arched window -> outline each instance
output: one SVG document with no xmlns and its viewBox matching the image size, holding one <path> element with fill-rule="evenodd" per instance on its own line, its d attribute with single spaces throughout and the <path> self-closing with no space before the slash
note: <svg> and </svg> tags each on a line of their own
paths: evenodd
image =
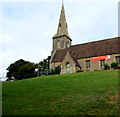
<svg viewBox="0 0 120 117">
<path fill-rule="evenodd" d="M 60 48 L 60 41 L 58 40 L 57 44 L 57 48 Z"/>
<path fill-rule="evenodd" d="M 66 72 L 69 73 L 70 71 L 70 65 L 68 61 L 66 64 Z"/>
<path fill-rule="evenodd" d="M 66 43 L 66 48 L 69 48 L 70 46 L 69 42 Z"/>
<path fill-rule="evenodd" d="M 67 22 L 66 24 L 66 29 L 67 27 Z"/>
<path fill-rule="evenodd" d="M 61 48 L 64 48 L 64 40 L 62 40 L 61 43 Z"/>
<path fill-rule="evenodd" d="M 59 22 L 59 27 L 61 27 L 61 24 Z"/>
</svg>

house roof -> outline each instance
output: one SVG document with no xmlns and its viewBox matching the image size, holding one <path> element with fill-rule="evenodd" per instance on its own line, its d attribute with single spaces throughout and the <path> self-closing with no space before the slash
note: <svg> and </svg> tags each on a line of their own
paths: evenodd
<svg viewBox="0 0 120 117">
<path fill-rule="evenodd" d="M 91 57 L 100 56 L 107 55 L 116 54 L 120 53 L 119 49 L 118 51 L 119 48 L 118 48 L 120 44 L 120 37 L 114 37 L 116 38 L 112 38 L 98 41 L 91 42 L 82 44 L 74 45 L 70 47 L 65 49 L 57 50 L 51 62 L 52 63 L 57 62 L 61 62 L 64 58 L 67 52 L 68 51 L 73 59 L 76 61 L 78 59 L 83 58 L 87 58 Z"/>
</svg>

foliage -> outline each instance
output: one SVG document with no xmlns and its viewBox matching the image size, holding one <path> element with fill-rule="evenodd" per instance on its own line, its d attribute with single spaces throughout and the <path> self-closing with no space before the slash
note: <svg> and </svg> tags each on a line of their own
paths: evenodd
<svg viewBox="0 0 120 117">
<path fill-rule="evenodd" d="M 22 66 L 18 69 L 18 76 L 22 76 L 24 78 L 28 78 L 35 77 L 35 64 L 33 63 L 29 63 L 27 64 L 26 64 Z M 18 79 L 19 79 L 19 78 L 18 77 Z"/>
<path fill-rule="evenodd" d="M 83 70 L 81 69 L 76 72 L 83 72 Z"/>
<path fill-rule="evenodd" d="M 49 71 L 49 75 L 54 75 L 55 74 L 55 70 L 51 69 Z"/>
<path fill-rule="evenodd" d="M 107 115 L 105 116 L 113 115 L 117 115 L 118 109 L 118 100 L 117 96 L 118 90 L 118 70 L 108 70 L 104 71 L 105 70 L 101 71 L 88 72 L 76 73 L 72 74 L 56 75 L 42 76 L 42 77 L 23 80 L 20 80 L 12 82 L 3 82 L 2 85 L 3 94 L 1 95 L 3 96 L 2 105 L 3 113 L 2 111 L 3 116 L 6 115 L 60 115 Z"/>
<path fill-rule="evenodd" d="M 39 69 L 39 74 L 40 72 L 39 76 L 46 75 L 50 74 L 49 73 L 49 65 L 51 57 L 52 56 L 48 56 L 47 58 L 42 61 L 39 62 L 38 66 L 40 66 Z"/>
<path fill-rule="evenodd" d="M 52 69 L 49 71 L 49 75 L 60 74 L 61 70 L 61 68 L 62 67 L 59 66 L 55 67 L 55 69 Z"/>
<path fill-rule="evenodd" d="M 109 70 L 110 68 L 108 64 L 105 64 L 104 67 L 105 70 Z"/>
<path fill-rule="evenodd" d="M 118 64 L 116 62 L 112 62 L 114 63 L 111 63 L 111 68 L 115 68 L 114 69 L 118 67 Z"/>
<path fill-rule="evenodd" d="M 36 65 L 35 64 L 28 61 L 26 61 L 22 59 L 19 60 L 11 64 L 10 65 L 7 69 L 8 70 L 6 78 L 7 77 L 8 77 L 7 81 L 8 80 L 12 79 L 10 78 L 13 77 L 18 80 L 18 79 L 22 79 L 26 78 L 35 77 L 35 71 L 34 73 Z"/>
<path fill-rule="evenodd" d="M 55 67 L 55 71 L 54 69 L 55 73 L 56 74 L 60 74 L 61 70 L 61 68 L 62 67 L 59 66 Z"/>
<path fill-rule="evenodd" d="M 39 68 L 37 67 L 40 66 L 39 69 L 40 76 L 43 75 L 48 75 L 49 71 L 49 66 L 50 58 L 52 57 L 48 56 L 47 58 L 37 64 L 32 63 L 28 61 L 26 61 L 22 59 L 19 60 L 11 64 L 10 65 L 6 70 L 8 70 L 6 77 L 8 77 L 7 81 L 11 80 L 11 77 L 13 77 L 18 80 L 18 79 L 22 79 L 34 77 L 38 75 L 38 71 L 36 72 L 35 73 L 35 68 Z"/>
</svg>

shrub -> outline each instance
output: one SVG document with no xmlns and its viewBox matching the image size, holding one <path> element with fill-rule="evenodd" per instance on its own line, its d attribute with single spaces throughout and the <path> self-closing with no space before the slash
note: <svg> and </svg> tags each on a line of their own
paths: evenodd
<svg viewBox="0 0 120 117">
<path fill-rule="evenodd" d="M 112 68 L 116 69 L 118 66 L 119 65 L 115 62 L 114 61 L 111 65 L 111 69 Z"/>
<path fill-rule="evenodd" d="M 79 70 L 76 72 L 83 72 L 83 70 Z"/>
<path fill-rule="evenodd" d="M 54 75 L 55 73 L 56 72 L 52 69 L 50 70 L 49 71 L 48 75 Z"/>
<path fill-rule="evenodd" d="M 59 66 L 55 67 L 54 71 L 52 68 L 49 72 L 49 75 L 60 74 L 61 70 L 61 68 L 62 67 Z"/>
<path fill-rule="evenodd" d="M 105 70 L 109 70 L 110 68 L 108 64 L 105 64 L 104 67 Z"/>
<path fill-rule="evenodd" d="M 61 70 L 61 68 L 62 67 L 59 66 L 55 67 L 55 71 L 54 69 L 55 73 L 56 74 L 60 74 Z"/>
<path fill-rule="evenodd" d="M 120 65 L 119 67 L 116 68 L 119 69 L 120 69 Z"/>
<path fill-rule="evenodd" d="M 98 71 L 98 69 L 93 70 L 96 71 Z"/>
</svg>

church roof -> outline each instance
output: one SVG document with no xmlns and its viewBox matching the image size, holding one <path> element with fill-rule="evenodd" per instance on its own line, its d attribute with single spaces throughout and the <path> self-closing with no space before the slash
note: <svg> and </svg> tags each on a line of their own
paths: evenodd
<svg viewBox="0 0 120 117">
<path fill-rule="evenodd" d="M 120 44 L 120 37 L 116 37 L 114 38 L 108 39 L 97 41 L 86 43 L 82 44 L 74 45 L 69 48 L 58 50 L 56 52 L 51 62 L 51 63 L 58 62 L 62 62 L 62 61 L 64 58 L 67 52 L 68 51 L 73 59 L 76 61 L 78 59 L 83 58 L 87 58 L 91 57 L 100 56 L 107 55 L 116 54 L 120 53 L 120 50 L 119 52 L 118 48 Z"/>
</svg>

